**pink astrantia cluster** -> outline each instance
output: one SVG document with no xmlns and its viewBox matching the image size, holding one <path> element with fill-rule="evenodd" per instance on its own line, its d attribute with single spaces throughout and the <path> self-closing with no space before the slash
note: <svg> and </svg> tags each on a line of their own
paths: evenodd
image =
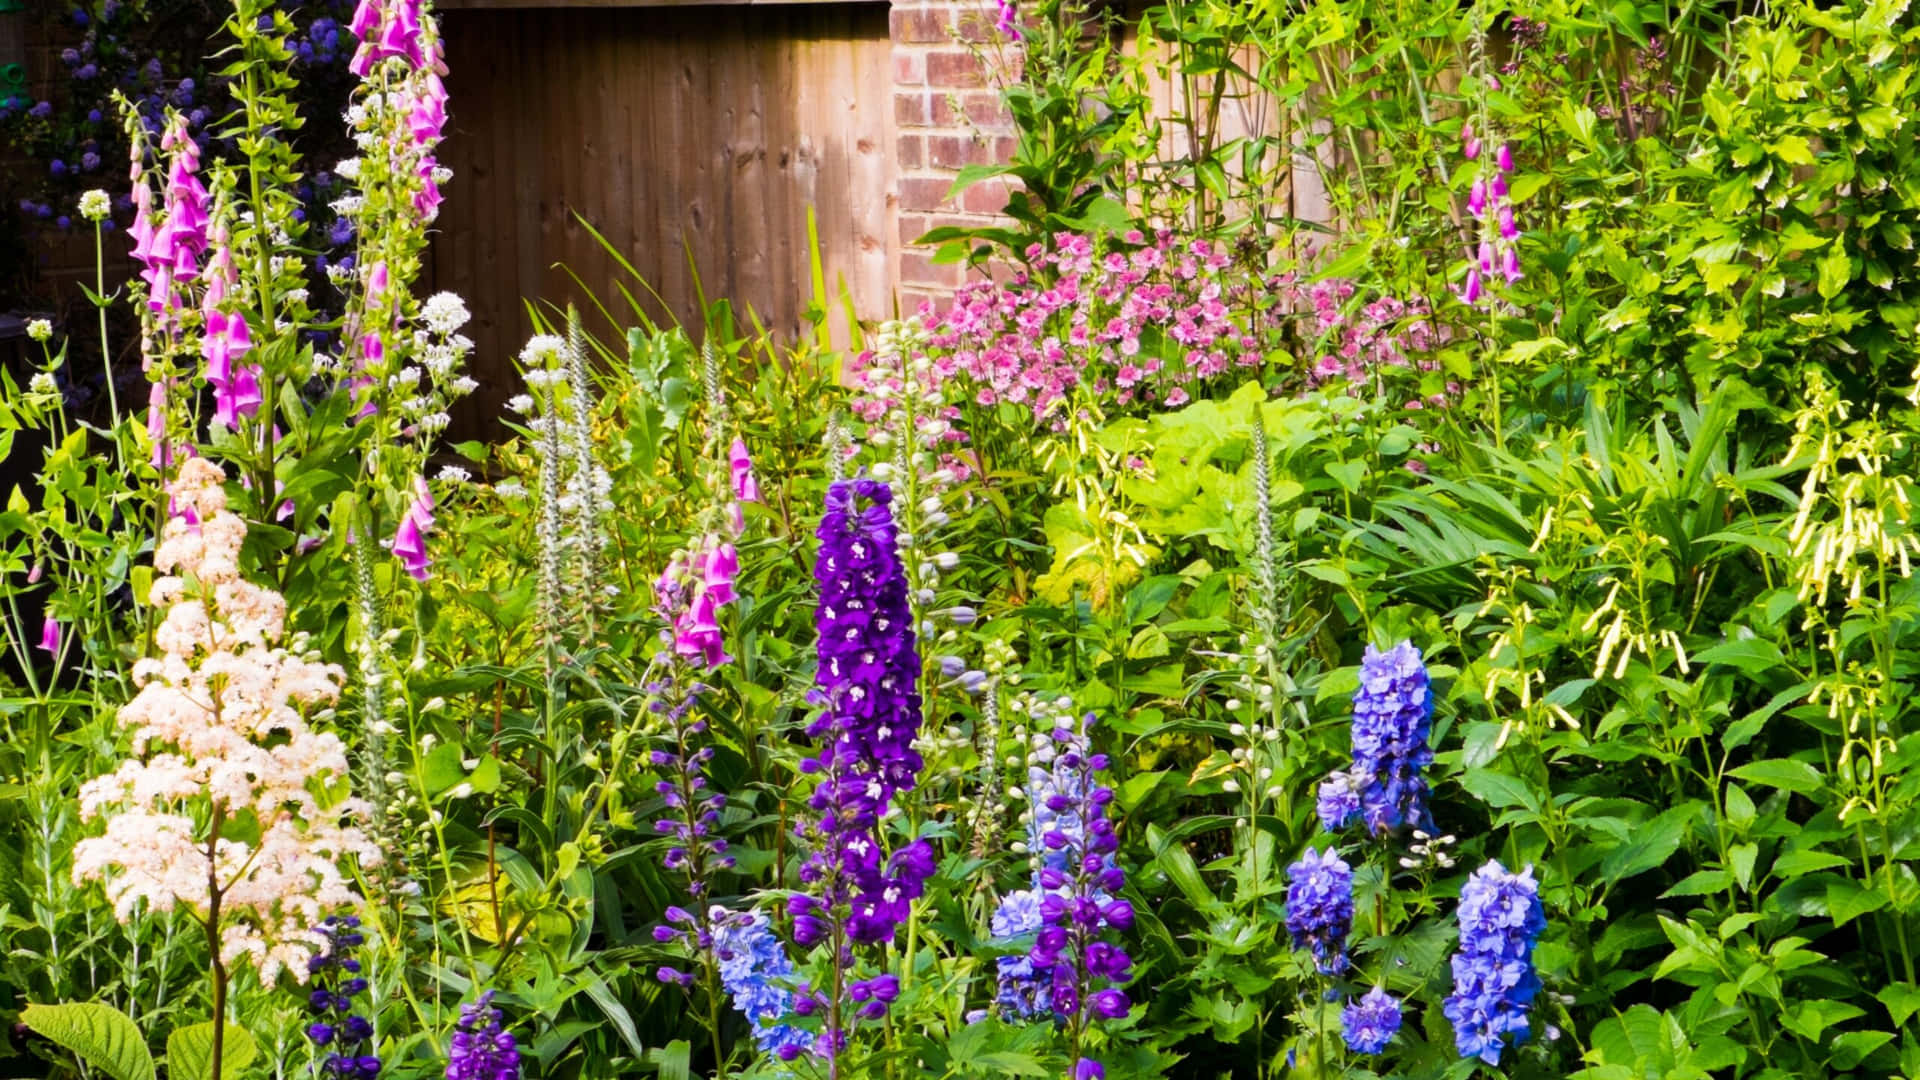
<svg viewBox="0 0 1920 1080">
<path fill-rule="evenodd" d="M 1469 304 L 1480 303 L 1496 274 L 1510 286 L 1522 279 L 1517 242 L 1519 233 L 1509 195 L 1508 178 L 1515 169 L 1510 147 L 1504 141 L 1495 147 L 1490 168 L 1484 162 L 1469 191 L 1467 206 L 1479 227 L 1480 239 L 1460 295 Z M 1469 123 L 1462 131 L 1463 153 L 1470 162 L 1481 159 L 1482 145 Z"/>
<path fill-rule="evenodd" d="M 134 755 L 113 772 L 83 784 L 78 801 L 82 820 L 104 819 L 104 832 L 75 844 L 73 880 L 102 882 L 120 920 L 128 921 L 142 906 L 161 913 L 185 908 L 204 920 L 218 897 L 222 961 L 252 964 L 265 983 L 287 970 L 304 980 L 314 945 L 309 930 L 328 913 L 361 902 L 339 864 L 349 856 L 376 865 L 381 857 L 360 828 L 370 813 L 365 803 L 341 796 L 349 774 L 345 748 L 339 737 L 310 728 L 307 711 L 336 701 L 342 674 L 338 667 L 307 660 L 278 645 L 287 615 L 281 595 L 243 580 L 237 563 L 247 526 L 227 508 L 221 469 L 204 459 L 187 459 L 169 491 L 178 512 L 167 523 L 153 559 L 162 576 L 151 585 L 148 600 L 166 611 L 152 639 L 161 655 L 140 660 L 132 671 L 140 692 L 118 714 Z"/>
<path fill-rule="evenodd" d="M 925 352 L 940 383 L 955 382 L 978 405 L 1006 403 L 1028 406 L 1036 419 L 1057 422 L 1069 395 L 1078 387 L 1119 406 L 1141 401 L 1176 407 L 1190 399 L 1192 388 L 1238 368 L 1254 368 L 1262 364 L 1262 348 L 1244 313 L 1229 308 L 1231 251 L 1205 240 L 1178 241 L 1166 230 L 1150 240 L 1136 230 L 1117 238 L 1058 233 L 1050 247 L 1036 244 L 1025 253 L 1030 270 L 1007 283 L 979 282 L 963 287 L 943 314 L 923 305 L 922 316 L 932 335 Z M 870 360 L 854 365 L 856 382 L 864 376 Z"/>
<path fill-rule="evenodd" d="M 1295 275 L 1285 273 L 1270 284 L 1295 312 L 1311 316 L 1306 325 L 1316 356 L 1309 375 L 1315 384 L 1342 378 L 1355 383 L 1368 382 L 1379 369 L 1401 368 L 1422 372 L 1438 370 L 1437 349 L 1452 337 L 1449 328 L 1435 321 L 1429 300 L 1415 293 L 1405 299 L 1381 295 L 1355 308 L 1356 283 L 1346 278 L 1328 278 L 1302 286 Z"/>
</svg>

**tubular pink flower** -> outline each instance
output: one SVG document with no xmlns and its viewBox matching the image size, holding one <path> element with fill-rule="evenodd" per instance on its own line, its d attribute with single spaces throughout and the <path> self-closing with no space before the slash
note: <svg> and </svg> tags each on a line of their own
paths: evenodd
<svg viewBox="0 0 1920 1080">
<path fill-rule="evenodd" d="M 748 449 L 742 438 L 735 438 L 730 453 L 730 465 L 734 498 L 741 501 L 758 503 L 762 501 L 762 495 L 757 483 Z"/>
<path fill-rule="evenodd" d="M 1502 142 L 1496 150 L 1495 161 L 1500 173 L 1511 173 L 1514 169 L 1514 160 L 1508 144 Z"/>
<path fill-rule="evenodd" d="M 215 391 L 216 407 L 213 422 L 231 430 L 237 427 L 240 416 L 254 416 L 263 401 L 257 367 L 250 365 L 236 365 L 236 360 L 246 355 L 252 348 L 249 328 L 244 316 L 237 312 L 229 313 L 214 309 L 206 313 L 206 328 L 201 350 L 207 362 L 206 379 Z"/>
<path fill-rule="evenodd" d="M 416 499 L 405 515 L 395 537 L 393 551 L 401 560 L 408 574 L 418 581 L 428 581 L 432 561 L 427 552 L 424 533 L 430 530 L 435 521 L 432 511 L 435 505 L 430 489 L 423 478 L 416 478 Z"/>
<path fill-rule="evenodd" d="M 61 625 L 56 619 L 49 615 L 44 618 L 41 638 L 38 648 L 50 654 L 58 653 L 61 639 Z"/>
</svg>

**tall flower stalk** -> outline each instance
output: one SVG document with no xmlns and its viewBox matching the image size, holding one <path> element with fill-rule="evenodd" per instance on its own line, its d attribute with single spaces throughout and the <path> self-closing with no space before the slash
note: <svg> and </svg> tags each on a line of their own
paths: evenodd
<svg viewBox="0 0 1920 1080">
<path fill-rule="evenodd" d="M 818 781 L 807 803 L 813 816 L 797 828 L 810 851 L 800 873 L 808 891 L 790 903 L 796 940 L 803 946 L 825 945 L 830 973 L 822 1049 L 836 1078 L 849 1027 L 846 1004 L 857 1004 L 860 1019 L 880 1019 L 898 992 L 898 981 L 889 975 L 853 980 L 854 946 L 890 943 L 935 868 L 931 845 L 917 838 L 888 856 L 883 826 L 898 796 L 912 789 L 923 762 L 913 744 L 920 728 L 919 657 L 891 508 L 893 493 L 884 482 L 860 479 L 837 482 L 828 491 L 815 574 L 819 587 L 817 676 L 810 699 L 823 709 L 806 731 L 823 745 L 801 768 Z"/>
<path fill-rule="evenodd" d="M 349 768 L 340 738 L 310 728 L 307 713 L 337 698 L 342 671 L 279 646 L 287 613 L 281 595 L 243 580 L 238 563 L 247 526 L 228 509 L 221 469 L 203 459 L 187 460 L 167 493 L 181 512 L 168 522 L 153 561 L 163 575 L 150 586 L 150 602 L 167 610 L 153 637 L 162 654 L 134 665 L 140 693 L 119 712 L 137 756 L 81 787 L 82 819 L 105 819 L 104 834 L 80 841 L 72 852 L 74 881 L 101 880 L 121 922 L 132 919 L 142 903 L 157 913 L 185 909 L 205 930 L 213 1006 L 213 1078 L 219 1080 L 231 972 L 239 964 L 251 964 L 267 984 L 286 969 L 305 980 L 314 948 L 308 931 L 329 912 L 360 902 L 340 866 L 346 858 L 377 865 L 381 856 L 362 831 L 369 809 L 359 800 L 323 801 L 316 791 L 345 783 Z"/>
</svg>

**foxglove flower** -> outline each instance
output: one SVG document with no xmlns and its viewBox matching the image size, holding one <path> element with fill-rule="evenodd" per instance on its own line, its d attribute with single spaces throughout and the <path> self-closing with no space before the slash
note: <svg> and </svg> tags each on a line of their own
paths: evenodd
<svg viewBox="0 0 1920 1080">
<path fill-rule="evenodd" d="M 1473 874 L 1461 891 L 1458 913 L 1459 947 L 1451 962 L 1455 989 L 1444 1001 L 1443 1012 L 1454 1028 L 1458 1054 L 1497 1066 L 1505 1045 L 1523 1042 L 1530 1030 L 1528 1011 L 1542 984 L 1532 964 L 1533 949 L 1545 925 L 1544 909 L 1530 867 L 1518 874 L 1510 873 L 1497 861 L 1491 861 Z"/>
<path fill-rule="evenodd" d="M 444 1075 L 447 1080 L 521 1080 L 521 1061 L 515 1037 L 503 1028 L 501 1011 L 491 1006 L 494 991 L 488 990 L 480 995 L 476 1002 L 462 1006 L 461 1015 L 451 1040 L 448 1065 Z"/>
<path fill-rule="evenodd" d="M 752 461 L 744 440 L 736 437 L 730 450 L 729 461 L 733 496 L 737 501 L 758 503 L 762 501 L 762 496 L 755 474 Z"/>
<path fill-rule="evenodd" d="M 1400 1002 L 1387 993 L 1383 987 L 1375 986 L 1357 1002 L 1352 1002 L 1343 1010 L 1341 1020 L 1344 1040 L 1351 1051 L 1363 1054 L 1380 1054 L 1402 1025 L 1402 1012 Z"/>
<path fill-rule="evenodd" d="M 61 628 L 60 623 L 50 615 L 44 617 L 42 633 L 38 648 L 50 654 L 58 653 L 61 639 Z"/>
<path fill-rule="evenodd" d="M 407 573 L 417 581 L 426 581 L 430 575 L 431 560 L 426 549 L 426 534 L 434 524 L 433 510 L 436 505 L 425 478 L 415 477 L 416 497 L 403 517 L 395 536 L 392 549 L 396 557 L 400 558 Z"/>
<path fill-rule="evenodd" d="M 313 932 L 322 942 L 321 950 L 306 963 L 312 987 L 306 1003 L 312 1020 L 305 1031 L 310 1041 L 326 1054 L 319 1067 L 320 1076 L 336 1080 L 376 1080 L 382 1061 L 371 1052 L 374 1030 L 369 1020 L 355 1011 L 355 997 L 368 989 L 368 981 L 362 974 L 362 965 L 352 952 L 365 942 L 356 916 L 329 916 Z"/>
<path fill-rule="evenodd" d="M 1352 798 L 1339 790 L 1342 783 L 1358 796 L 1358 814 L 1373 835 L 1379 836 L 1401 825 L 1423 827 L 1430 824 L 1426 802 L 1428 789 L 1423 770 L 1434 759 L 1429 741 L 1432 703 L 1427 672 L 1418 649 L 1407 641 L 1383 653 L 1368 645 L 1361 665 L 1360 685 L 1353 698 L 1351 766 L 1341 781 L 1330 780 L 1331 790 L 1323 786 L 1320 806 L 1324 823 L 1333 829 L 1347 824 L 1355 816 Z M 1343 815 L 1330 820 L 1330 814 L 1343 811 Z"/>
<path fill-rule="evenodd" d="M 1287 892 L 1285 924 L 1296 948 L 1310 948 L 1317 970 L 1324 974 L 1336 974 L 1348 968 L 1346 947 L 1353 916 L 1352 871 L 1335 850 L 1330 848 L 1321 853 L 1310 849 L 1288 869 L 1289 885 Z"/>
<path fill-rule="evenodd" d="M 796 970 L 785 948 L 771 930 L 767 915 L 759 911 L 733 913 L 717 905 L 711 910 L 712 948 L 722 984 L 736 1007 L 749 1021 L 759 1049 L 789 1061 L 814 1048 L 815 1033 L 784 1022 L 794 1011 L 796 996 L 791 984 Z"/>
</svg>

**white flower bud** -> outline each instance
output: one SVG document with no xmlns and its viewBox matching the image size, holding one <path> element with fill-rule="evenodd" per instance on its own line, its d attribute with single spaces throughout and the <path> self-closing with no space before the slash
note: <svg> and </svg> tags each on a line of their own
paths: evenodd
<svg viewBox="0 0 1920 1080">
<path fill-rule="evenodd" d="M 1229 779 L 1223 782 L 1223 789 L 1230 793 L 1237 793 L 1241 790 L 1238 781 Z"/>
</svg>

